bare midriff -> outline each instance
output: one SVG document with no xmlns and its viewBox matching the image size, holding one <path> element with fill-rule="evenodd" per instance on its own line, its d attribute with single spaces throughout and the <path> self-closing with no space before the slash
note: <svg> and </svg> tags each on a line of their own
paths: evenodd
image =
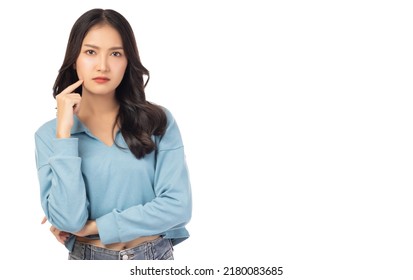
<svg viewBox="0 0 413 280">
<path fill-rule="evenodd" d="M 148 236 L 140 237 L 130 241 L 126 242 L 115 243 L 109 244 L 104 244 L 98 239 L 91 239 L 83 237 L 76 237 L 76 240 L 79 242 L 93 245 L 97 247 L 109 249 L 118 251 L 133 248 L 138 246 L 144 243 L 149 242 L 155 240 L 161 236 L 157 235 L 154 235 L 156 236 Z"/>
</svg>

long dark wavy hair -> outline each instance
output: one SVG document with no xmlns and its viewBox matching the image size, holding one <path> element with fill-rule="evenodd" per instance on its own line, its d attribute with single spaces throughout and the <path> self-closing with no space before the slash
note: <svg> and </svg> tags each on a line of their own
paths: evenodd
<svg viewBox="0 0 413 280">
<path fill-rule="evenodd" d="M 83 14 L 75 23 L 72 28 L 69 38 L 63 63 L 60 69 L 53 88 L 53 97 L 55 98 L 65 88 L 79 80 L 76 71 L 73 67 L 80 53 L 82 42 L 90 28 L 96 25 L 103 24 L 109 24 L 118 31 L 122 39 L 124 51 L 128 62 L 123 79 L 117 89 L 115 95 L 120 106 L 115 124 L 118 124 L 121 132 L 131 152 L 139 159 L 156 149 L 156 145 L 150 136 L 155 135 L 163 135 L 166 129 L 167 119 L 164 110 L 159 106 L 147 101 L 144 90 L 150 78 L 149 71 L 142 65 L 133 31 L 127 20 L 119 13 L 110 9 L 92 9 Z M 80 94 L 82 93 L 82 86 L 75 91 Z M 146 77 L 146 83 L 143 78 Z"/>
</svg>

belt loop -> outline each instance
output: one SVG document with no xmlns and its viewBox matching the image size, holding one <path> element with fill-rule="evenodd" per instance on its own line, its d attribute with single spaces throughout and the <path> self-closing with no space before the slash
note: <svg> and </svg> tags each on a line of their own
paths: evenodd
<svg viewBox="0 0 413 280">
<path fill-rule="evenodd" d="M 149 241 L 149 242 L 144 243 L 145 247 L 145 254 L 146 260 L 152 260 L 154 256 L 153 241 Z"/>
</svg>

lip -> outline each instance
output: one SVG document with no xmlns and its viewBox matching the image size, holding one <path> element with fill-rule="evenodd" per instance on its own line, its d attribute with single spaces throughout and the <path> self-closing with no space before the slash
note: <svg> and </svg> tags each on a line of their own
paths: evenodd
<svg viewBox="0 0 413 280">
<path fill-rule="evenodd" d="M 105 83 L 109 81 L 110 81 L 110 79 L 106 77 L 102 76 L 97 77 L 93 78 L 94 81 L 98 83 Z"/>
</svg>

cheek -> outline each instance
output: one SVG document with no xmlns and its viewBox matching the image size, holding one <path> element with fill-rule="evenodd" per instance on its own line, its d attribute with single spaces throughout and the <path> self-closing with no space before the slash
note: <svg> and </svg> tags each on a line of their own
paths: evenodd
<svg viewBox="0 0 413 280">
<path fill-rule="evenodd" d="M 83 59 L 78 59 L 76 62 L 76 71 L 79 78 L 80 79 L 84 79 L 87 74 L 90 70 L 90 68 L 92 64 L 90 61 Z"/>
<path fill-rule="evenodd" d="M 77 69 L 76 68 L 77 75 L 80 80 L 85 80 L 84 77 L 83 73 Z"/>
<path fill-rule="evenodd" d="M 116 73 L 116 74 L 120 80 L 122 80 L 126 70 L 126 65 L 116 65 L 113 69 Z"/>
<path fill-rule="evenodd" d="M 83 68 L 81 63 L 76 63 L 76 71 L 79 78 L 80 79 L 84 79 L 83 76 L 84 78 L 83 72 Z"/>
</svg>

